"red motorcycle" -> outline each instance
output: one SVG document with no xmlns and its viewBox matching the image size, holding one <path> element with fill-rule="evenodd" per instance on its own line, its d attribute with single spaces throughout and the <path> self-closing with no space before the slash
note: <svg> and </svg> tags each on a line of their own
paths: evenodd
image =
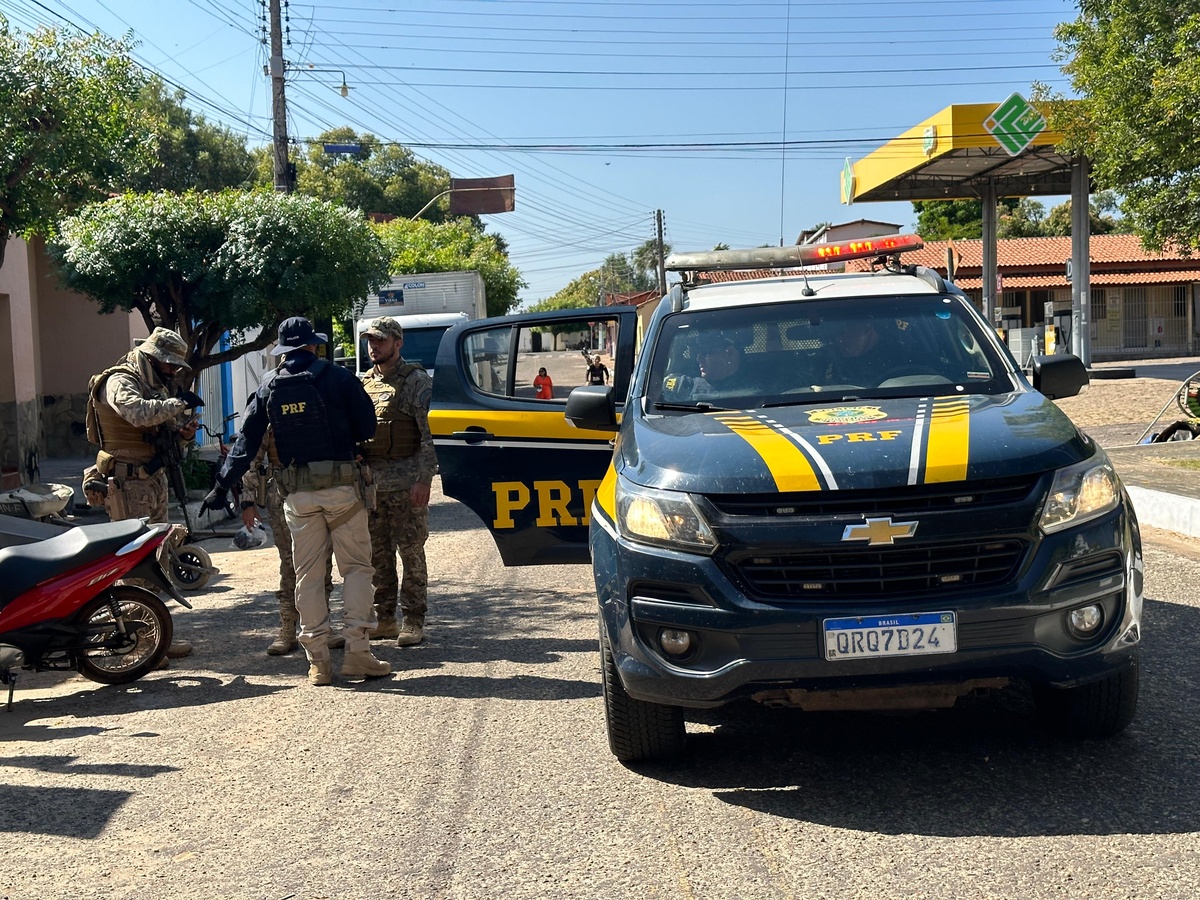
<svg viewBox="0 0 1200 900">
<path fill-rule="evenodd" d="M 0 684 L 7 685 L 10 710 L 18 670 L 76 670 L 86 678 L 104 684 L 131 683 L 151 671 L 161 662 L 172 640 L 173 624 L 162 594 L 190 609 L 191 605 L 177 592 L 168 576 L 173 548 L 185 535 L 183 527 L 134 519 L 102 524 L 78 526 L 41 541 L 0 550 Z"/>
</svg>

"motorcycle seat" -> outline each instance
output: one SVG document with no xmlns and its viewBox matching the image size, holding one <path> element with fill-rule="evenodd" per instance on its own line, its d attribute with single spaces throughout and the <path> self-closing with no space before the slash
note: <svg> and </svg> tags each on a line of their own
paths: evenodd
<svg viewBox="0 0 1200 900">
<path fill-rule="evenodd" d="M 113 554 L 143 532 L 147 526 L 139 519 L 129 519 L 116 522 L 73 527 L 56 536 L 35 543 L 15 546 L 0 550 L 0 610 L 13 599 L 49 579 Z"/>
</svg>

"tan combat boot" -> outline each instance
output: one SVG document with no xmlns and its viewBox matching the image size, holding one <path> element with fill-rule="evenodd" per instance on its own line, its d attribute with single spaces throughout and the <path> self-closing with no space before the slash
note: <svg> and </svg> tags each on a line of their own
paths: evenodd
<svg viewBox="0 0 1200 900">
<path fill-rule="evenodd" d="M 308 679 L 310 684 L 316 686 L 327 686 L 332 684 L 332 659 L 324 659 L 322 660 L 310 660 L 310 666 L 308 674 Z"/>
<path fill-rule="evenodd" d="M 346 677 L 360 677 L 373 678 L 387 676 L 392 672 L 390 663 L 375 658 L 369 650 L 346 652 L 341 670 L 341 674 Z"/>
<path fill-rule="evenodd" d="M 401 628 L 399 629 L 395 646 L 402 647 L 415 645 L 423 642 L 423 621 L 418 619 L 405 617 Z"/>
<path fill-rule="evenodd" d="M 400 629 L 398 624 L 394 617 L 381 617 L 376 627 L 371 629 L 368 633 L 368 637 L 372 639 L 389 638 L 398 636 Z"/>
<path fill-rule="evenodd" d="M 194 651 L 191 643 L 185 640 L 173 640 L 168 649 L 167 653 L 167 657 L 171 659 L 178 659 L 183 658 L 189 655 Z"/>
<path fill-rule="evenodd" d="M 279 635 L 271 642 L 266 651 L 267 655 L 275 656 L 288 654 L 296 650 L 298 646 L 296 635 L 297 623 L 295 617 L 281 613 L 281 622 Z"/>
</svg>

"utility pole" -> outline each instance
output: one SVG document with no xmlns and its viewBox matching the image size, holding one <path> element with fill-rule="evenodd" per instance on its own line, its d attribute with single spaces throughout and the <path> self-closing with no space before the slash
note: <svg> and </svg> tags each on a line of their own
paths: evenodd
<svg viewBox="0 0 1200 900">
<path fill-rule="evenodd" d="M 657 264 L 657 269 L 659 290 L 661 295 L 666 295 L 667 291 L 665 265 L 665 259 L 663 229 L 663 213 L 660 208 L 656 213 Z"/>
<path fill-rule="evenodd" d="M 269 0 L 270 32 L 270 49 L 269 73 L 272 84 L 274 187 L 276 191 L 290 193 L 293 186 L 289 165 L 285 91 L 285 62 L 283 58 L 283 40 L 281 23 L 280 0 Z"/>
</svg>

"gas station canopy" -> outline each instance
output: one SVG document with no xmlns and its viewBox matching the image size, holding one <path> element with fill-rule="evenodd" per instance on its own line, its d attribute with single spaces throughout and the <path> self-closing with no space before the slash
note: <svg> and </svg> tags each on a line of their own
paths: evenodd
<svg viewBox="0 0 1200 900">
<path fill-rule="evenodd" d="M 1088 215 L 1090 182 L 1087 159 L 1058 152 L 1055 147 L 1064 137 L 1048 130 L 1044 114 L 1016 92 L 1000 103 L 952 105 L 911 128 L 854 164 L 847 157 L 841 176 L 841 202 L 976 199 L 982 202 L 983 261 L 982 310 L 987 320 L 999 324 L 999 290 L 996 262 L 997 200 L 1007 197 L 1070 195 L 1072 199 L 1072 315 L 1070 337 L 1072 351 L 1090 365 L 1088 310 L 1090 268 Z"/>
<path fill-rule="evenodd" d="M 853 164 L 843 173 L 842 202 L 971 199 L 981 199 L 990 181 L 996 197 L 1071 194 L 1071 158 L 1055 150 L 1063 135 L 1048 131 L 1038 112 L 1015 95 L 1028 117 L 1021 121 L 1019 108 L 1011 128 L 1004 130 L 1004 109 L 1014 98 L 999 105 L 993 103 L 950 105 Z"/>
</svg>

